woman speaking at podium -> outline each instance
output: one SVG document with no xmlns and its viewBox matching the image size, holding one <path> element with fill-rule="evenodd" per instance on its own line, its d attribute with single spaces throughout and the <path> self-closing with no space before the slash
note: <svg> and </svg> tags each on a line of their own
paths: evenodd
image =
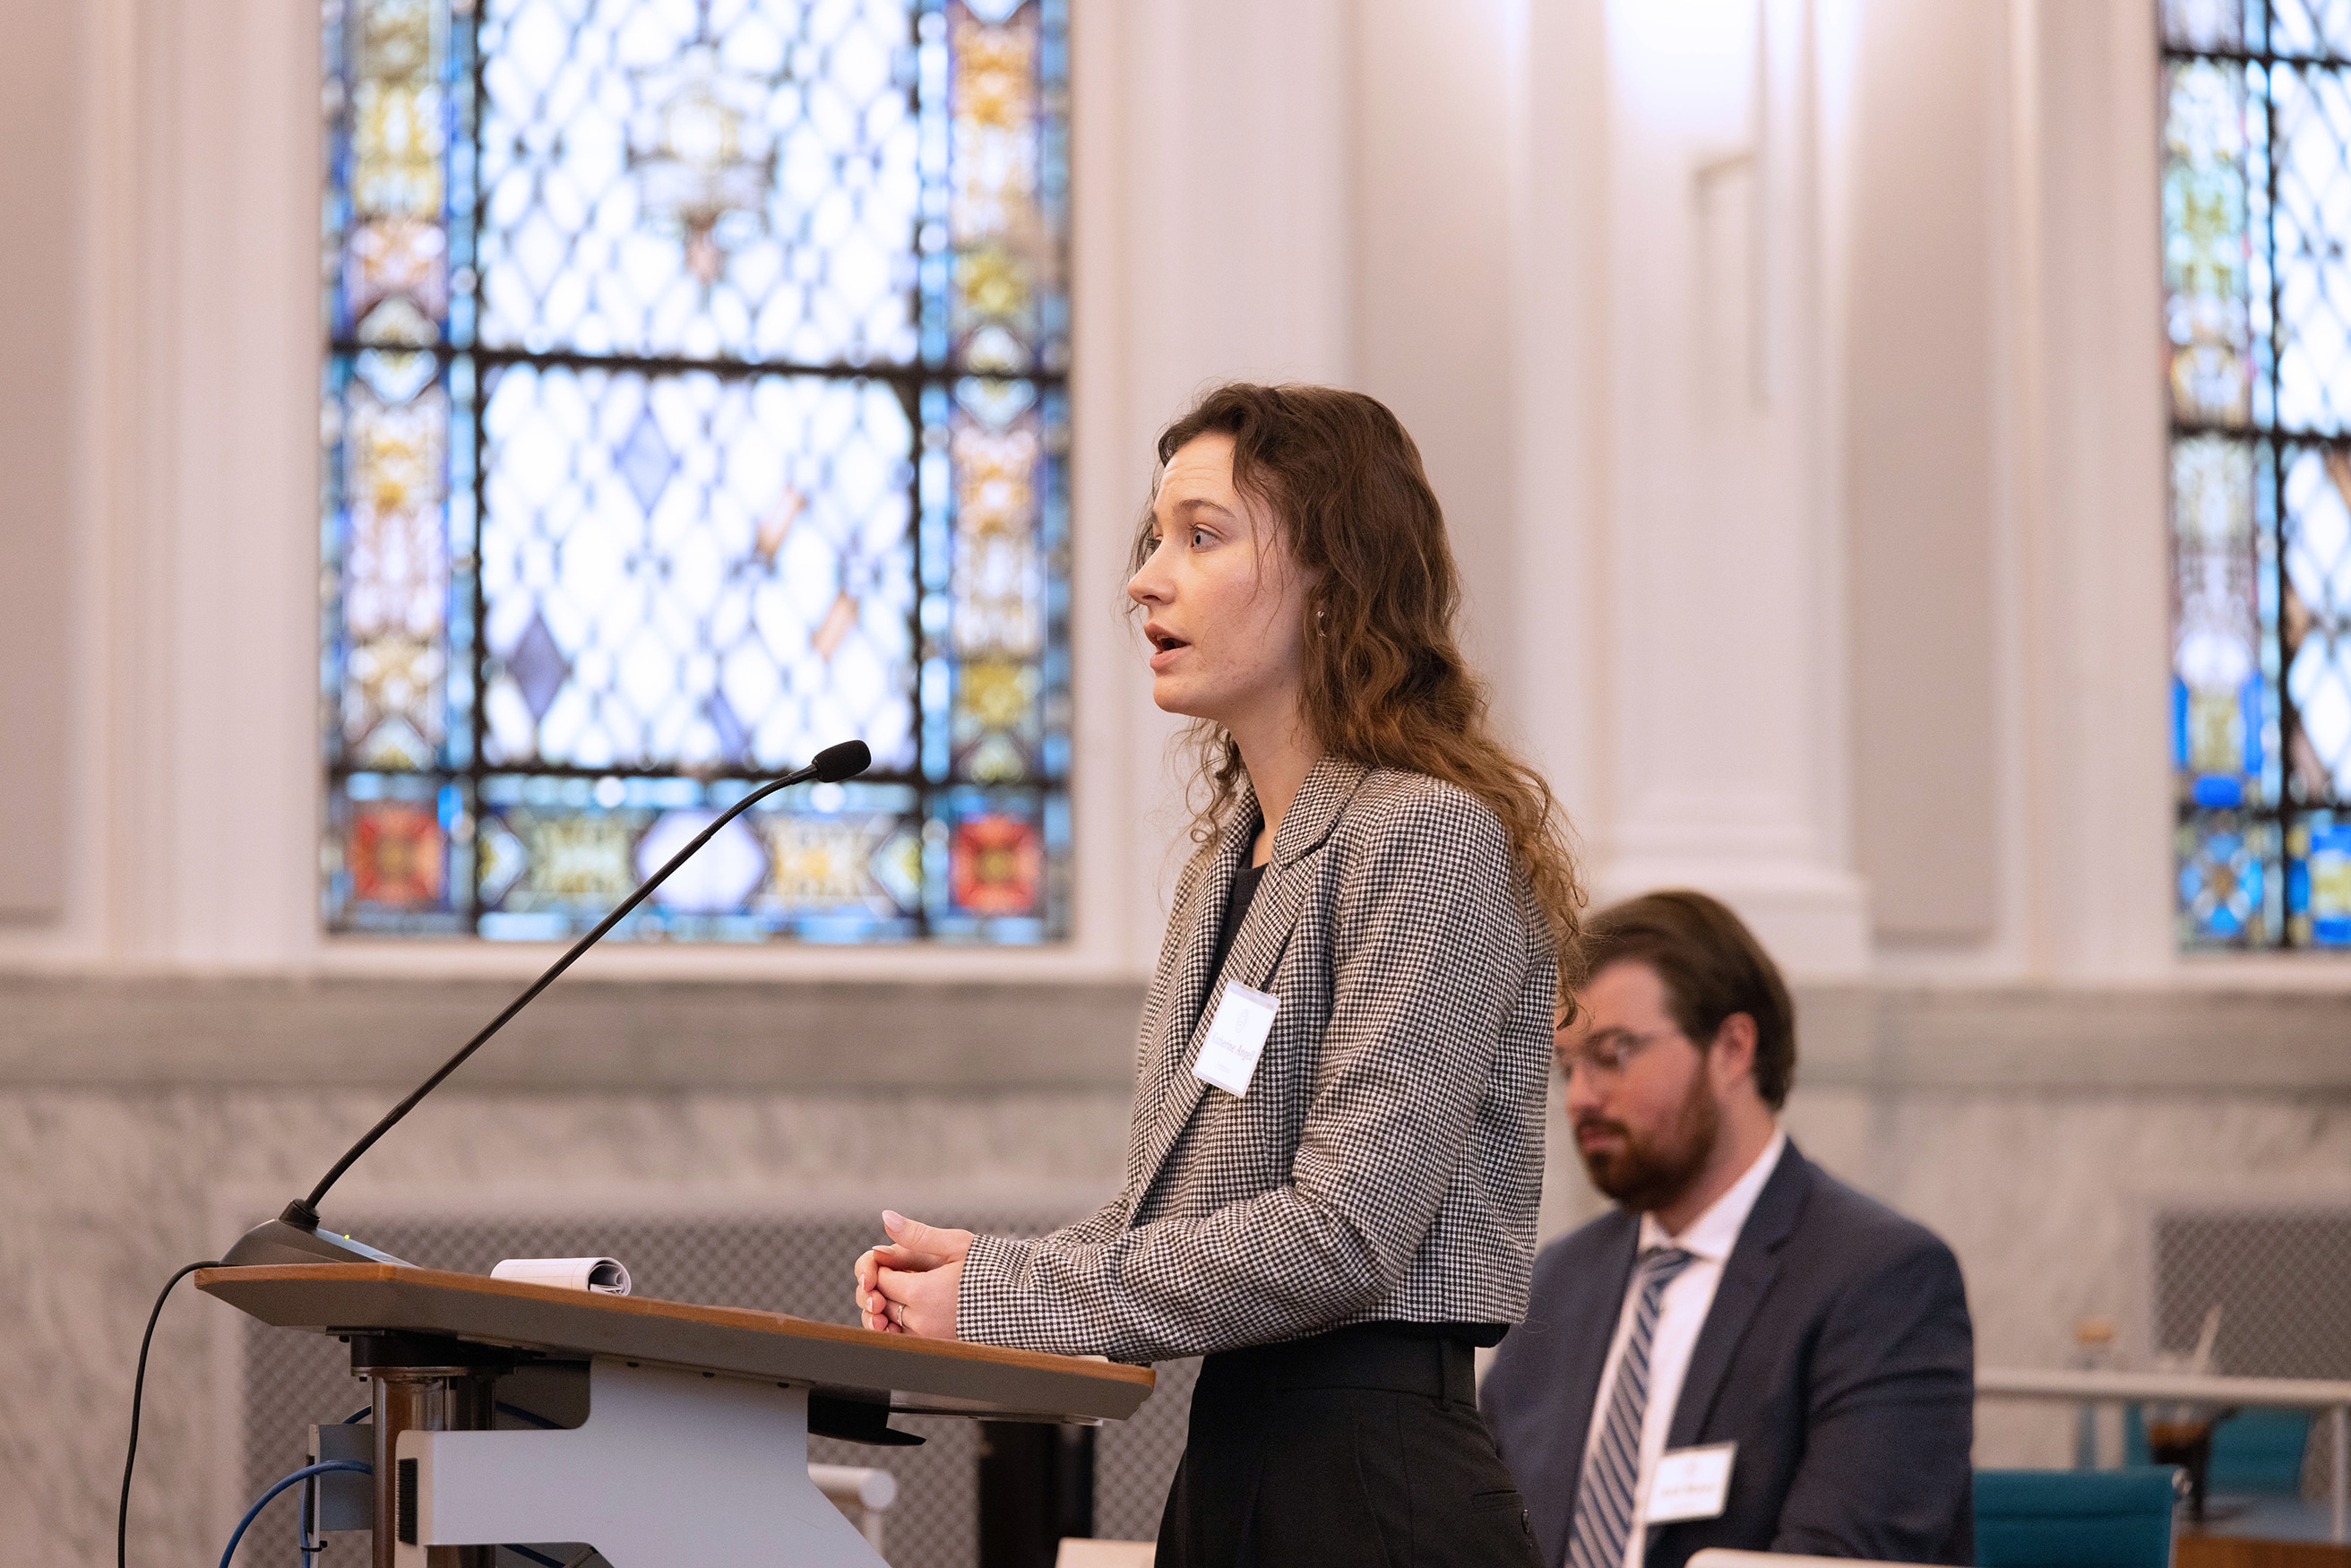
<svg viewBox="0 0 2351 1568">
<path fill-rule="evenodd" d="M 1213 391 L 1160 437 L 1158 478 L 1126 590 L 1144 624 L 1156 706 L 1192 717 L 1204 801 L 1143 1016 L 1124 1191 L 1087 1220 L 1035 1240 L 974 1235 L 885 1215 L 892 1243 L 858 1259 L 858 1301 L 868 1328 L 1142 1363 L 1205 1354 L 1185 1452 L 1160 1526 L 1161 1564 L 1536 1562 L 1519 1496 L 1475 1410 L 1471 1356 L 1524 1314 L 1534 1242 L 1558 957 L 1574 955 L 1582 894 L 1548 787 L 1492 736 L 1483 688 L 1456 647 L 1457 579 L 1440 511 L 1412 441 L 1387 408 L 1364 395 L 1322 387 L 1232 384 Z"/>
</svg>

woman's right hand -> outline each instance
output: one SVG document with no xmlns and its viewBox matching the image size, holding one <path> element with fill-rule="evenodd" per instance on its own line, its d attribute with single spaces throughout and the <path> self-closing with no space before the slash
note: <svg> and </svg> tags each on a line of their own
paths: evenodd
<svg viewBox="0 0 2351 1568">
<path fill-rule="evenodd" d="M 861 1253 L 854 1265 L 857 1301 L 862 1326 L 874 1331 L 953 1340 L 962 1265 L 975 1237 L 968 1231 L 931 1227 L 885 1210 L 882 1218 L 893 1244 Z"/>
</svg>

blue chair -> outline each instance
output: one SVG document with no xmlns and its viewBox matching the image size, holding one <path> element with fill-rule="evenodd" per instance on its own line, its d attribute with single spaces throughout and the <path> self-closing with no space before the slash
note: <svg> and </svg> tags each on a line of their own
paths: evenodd
<svg viewBox="0 0 2351 1568">
<path fill-rule="evenodd" d="M 2304 1458 L 2315 1417 L 2313 1412 L 2245 1408 L 2215 1425 L 2207 1477 L 2207 1494 L 2259 1495 L 2298 1497 Z M 2133 1404 L 2124 1406 L 2124 1463 L 2139 1466 L 2149 1461 L 2143 1406 Z"/>
<path fill-rule="evenodd" d="M 2169 1568 L 2172 1559 L 2176 1471 L 2170 1467 L 2139 1466 L 2115 1470 L 1979 1469 L 1974 1476 L 1976 1562 L 1983 1568 Z"/>
</svg>

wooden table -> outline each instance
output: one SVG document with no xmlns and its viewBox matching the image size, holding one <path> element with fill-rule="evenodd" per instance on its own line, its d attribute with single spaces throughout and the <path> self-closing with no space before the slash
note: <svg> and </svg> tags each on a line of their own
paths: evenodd
<svg viewBox="0 0 2351 1568">
<path fill-rule="evenodd" d="M 2351 1546 L 2325 1541 L 2273 1539 L 2262 1537 L 2210 1533 L 2199 1526 L 2182 1530 L 2175 1542 L 2175 1568 L 2351 1568 Z"/>
</svg>

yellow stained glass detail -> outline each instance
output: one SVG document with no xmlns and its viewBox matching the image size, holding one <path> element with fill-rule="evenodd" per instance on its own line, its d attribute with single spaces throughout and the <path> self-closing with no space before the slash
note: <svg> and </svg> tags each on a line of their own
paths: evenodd
<svg viewBox="0 0 2351 1568">
<path fill-rule="evenodd" d="M 2245 753 L 2241 694 L 2257 669 L 2257 607 L 2254 594 L 2252 501 L 2252 456 L 2249 448 L 2219 436 L 2202 436 L 2174 443 L 2173 468 L 2176 592 L 2175 670 L 2188 689 L 2189 766 L 2199 772 L 2231 773 L 2241 770 Z"/>
<path fill-rule="evenodd" d="M 1037 507 L 1036 470 L 1043 451 L 1034 419 L 1023 419 L 1004 431 L 992 431 L 959 415 L 952 437 L 957 487 L 957 548 L 953 574 L 956 646 L 965 656 L 1033 657 L 1044 642 L 1042 564 L 1036 538 Z"/>
<path fill-rule="evenodd" d="M 2163 197 L 2166 213 L 2167 329 L 2172 343 L 2171 383 L 2176 410 L 2181 417 L 2240 425 L 2248 418 L 2250 390 L 2247 357 L 2251 332 L 2247 294 L 2244 88 L 2241 69 L 2210 61 L 2173 67 L 2170 78 Z"/>
<path fill-rule="evenodd" d="M 949 222 L 956 256 L 956 303 L 951 330 L 958 340 L 960 362 L 976 371 L 1017 374 L 1029 370 L 1039 329 L 1035 309 L 1039 289 L 1059 289 L 1061 249 L 1048 230 L 1040 202 L 1042 152 L 1037 83 L 1040 39 L 1038 6 L 1029 5 L 992 26 L 956 7 L 954 26 L 954 180 L 950 193 Z"/>
<path fill-rule="evenodd" d="M 352 645 L 345 705 L 345 734 L 370 767 L 416 768 L 427 765 L 444 727 L 439 695 L 447 668 L 442 634 L 448 587 L 440 496 L 448 417 L 445 396 L 434 388 L 403 405 L 386 407 L 354 383 L 344 437 L 350 522 L 346 547 L 343 613 Z"/>
<path fill-rule="evenodd" d="M 881 896 L 869 866 L 880 841 L 892 826 L 888 819 L 872 822 L 775 816 L 763 822 L 773 868 L 773 903 L 790 907 L 870 904 Z"/>
<path fill-rule="evenodd" d="M 530 869 L 517 892 L 550 899 L 615 898 L 628 892 L 636 882 L 630 859 L 641 821 L 628 812 L 605 816 L 583 814 L 529 819 L 517 812 L 508 823 L 528 846 Z"/>
</svg>

